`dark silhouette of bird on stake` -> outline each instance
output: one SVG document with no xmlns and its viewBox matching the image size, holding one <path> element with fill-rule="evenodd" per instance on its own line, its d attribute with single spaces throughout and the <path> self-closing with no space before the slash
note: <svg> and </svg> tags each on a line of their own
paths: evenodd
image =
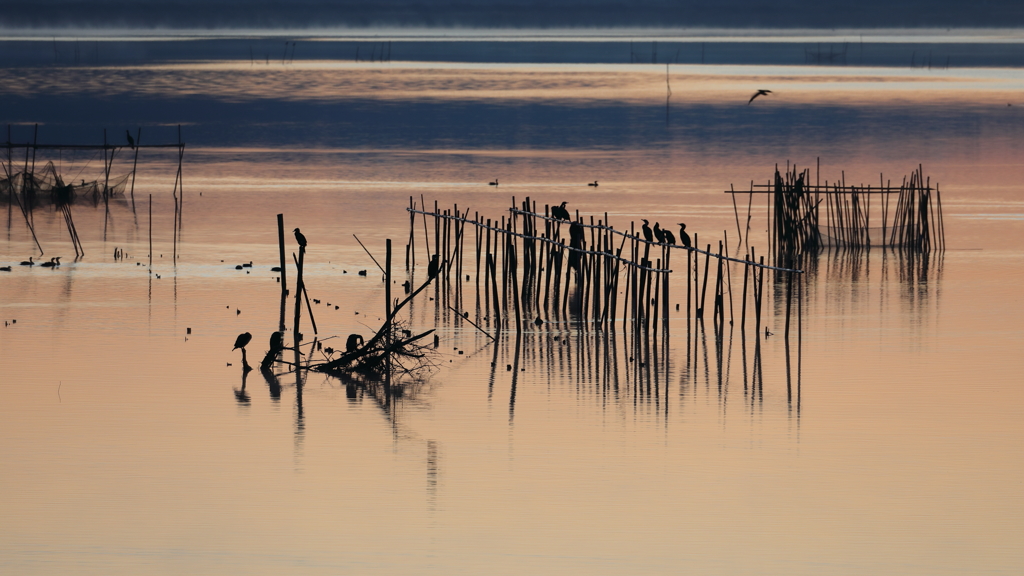
<svg viewBox="0 0 1024 576">
<path fill-rule="evenodd" d="M 553 206 L 551 209 L 551 213 L 553 217 L 564 220 L 570 220 L 571 217 L 568 211 L 565 207 L 568 201 L 564 201 L 558 206 Z"/>
<path fill-rule="evenodd" d="M 761 89 L 754 93 L 748 101 L 748 106 L 755 99 L 760 96 L 766 96 L 773 92 L 770 90 Z"/>
<path fill-rule="evenodd" d="M 130 148 L 135 149 L 136 144 L 134 139 L 130 133 L 130 131 L 126 130 L 127 141 L 128 141 Z"/>
<path fill-rule="evenodd" d="M 281 331 L 277 331 L 271 334 L 269 344 L 271 352 L 272 350 L 275 354 L 280 351 L 284 349 L 284 333 Z"/>
<path fill-rule="evenodd" d="M 247 332 L 238 335 L 235 341 L 234 346 L 232 350 L 243 348 L 251 341 L 252 337 L 251 333 Z"/>
<path fill-rule="evenodd" d="M 654 237 L 653 232 L 649 225 L 649 221 L 645 219 L 641 219 L 644 223 L 642 227 L 642 231 L 644 236 L 644 239 L 649 242 L 654 242 Z"/>
<path fill-rule="evenodd" d="M 238 335 L 235 341 L 233 350 L 241 348 L 242 352 L 243 368 L 247 371 L 252 369 L 247 362 L 245 346 L 251 341 L 252 337 L 251 333 L 247 332 Z"/>
<path fill-rule="evenodd" d="M 439 259 L 439 255 L 435 254 L 432 258 L 428 266 L 428 278 L 434 278 L 438 273 L 440 265 Z"/>
<path fill-rule="evenodd" d="M 670 230 L 666 229 L 661 229 L 664 236 L 664 243 L 671 245 L 676 245 L 676 240 L 674 234 Z"/>
<path fill-rule="evenodd" d="M 307 241 L 305 236 L 301 233 L 299 228 L 294 228 L 294 234 L 297 242 L 301 248 L 305 248 L 307 245 Z"/>
<path fill-rule="evenodd" d="M 663 231 L 660 227 L 657 221 L 654 226 L 653 232 L 655 237 L 659 243 L 665 243 L 665 236 Z"/>
<path fill-rule="evenodd" d="M 685 230 L 686 226 L 685 223 L 679 223 L 680 229 L 680 237 L 679 237 L 681 245 L 687 247 L 691 247 L 691 240 L 689 234 Z"/>
</svg>

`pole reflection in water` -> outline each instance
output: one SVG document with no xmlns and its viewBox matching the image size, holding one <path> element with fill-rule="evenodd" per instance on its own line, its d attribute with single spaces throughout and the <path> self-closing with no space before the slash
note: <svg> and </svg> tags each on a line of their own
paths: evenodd
<svg viewBox="0 0 1024 576">
<path fill-rule="evenodd" d="M 241 385 L 240 389 L 234 389 L 234 392 L 236 400 L 239 404 L 247 406 L 251 404 L 251 399 L 246 389 L 246 382 L 248 374 L 251 370 L 247 369 L 243 365 L 241 379 Z"/>
</svg>

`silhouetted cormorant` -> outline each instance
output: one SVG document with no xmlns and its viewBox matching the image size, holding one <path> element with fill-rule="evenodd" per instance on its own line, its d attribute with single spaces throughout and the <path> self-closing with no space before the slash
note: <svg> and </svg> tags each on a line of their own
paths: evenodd
<svg viewBox="0 0 1024 576">
<path fill-rule="evenodd" d="M 660 227 L 657 221 L 654 226 L 653 232 L 655 237 L 659 243 L 665 243 L 665 238 L 663 230 Z"/>
<path fill-rule="evenodd" d="M 680 229 L 680 237 L 679 237 L 681 245 L 687 247 L 691 247 L 691 242 L 690 237 L 685 230 L 686 226 L 685 223 L 679 223 Z"/>
<path fill-rule="evenodd" d="M 766 96 L 771 93 L 771 90 L 768 90 L 763 89 L 759 90 L 751 96 L 750 100 L 748 101 L 748 105 L 756 98 L 759 96 Z"/>
<path fill-rule="evenodd" d="M 432 256 L 431 261 L 428 266 L 428 277 L 431 278 L 435 277 L 438 273 L 440 264 L 439 259 L 439 255 L 436 254 Z"/>
<path fill-rule="evenodd" d="M 252 337 L 251 333 L 247 332 L 238 335 L 235 341 L 233 349 L 244 348 L 251 341 Z"/>
<path fill-rule="evenodd" d="M 284 349 L 284 332 L 280 331 L 276 331 L 271 335 L 269 344 L 271 352 L 273 352 L 276 356 L 276 353 Z"/>
<path fill-rule="evenodd" d="M 126 130 L 127 141 L 128 141 L 130 147 L 133 149 L 135 148 L 135 143 L 134 139 L 130 133 L 130 131 Z"/>
<path fill-rule="evenodd" d="M 33 260 L 33 257 L 30 256 L 29 260 L 20 262 L 20 265 L 25 266 L 34 266 L 35 264 Z"/>
<path fill-rule="evenodd" d="M 560 219 L 566 220 L 570 220 L 571 216 L 565 207 L 568 202 L 564 201 L 558 206 L 553 206 L 551 209 L 551 213 L 553 217 Z"/>
<path fill-rule="evenodd" d="M 654 242 L 654 237 L 653 232 L 649 225 L 649 221 L 645 219 L 641 219 L 644 223 L 642 227 L 642 231 L 645 239 L 649 242 Z"/>
<path fill-rule="evenodd" d="M 676 242 L 674 234 L 668 229 L 663 229 L 662 232 L 664 236 L 664 243 L 671 245 L 675 245 Z"/>
<path fill-rule="evenodd" d="M 59 266 L 59 262 L 57 257 L 53 257 L 47 262 L 40 264 L 41 267 L 54 267 Z"/>
<path fill-rule="evenodd" d="M 359 334 L 354 333 L 349 335 L 346 341 L 346 351 L 350 353 L 356 350 L 364 344 L 363 337 Z"/>
<path fill-rule="evenodd" d="M 299 228 L 294 228 L 294 234 L 296 239 L 300 247 L 305 248 L 307 245 L 307 241 L 305 236 L 301 233 Z"/>
</svg>

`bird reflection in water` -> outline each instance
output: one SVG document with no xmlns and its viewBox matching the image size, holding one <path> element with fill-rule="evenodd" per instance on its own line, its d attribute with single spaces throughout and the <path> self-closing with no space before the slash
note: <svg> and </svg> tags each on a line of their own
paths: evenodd
<svg viewBox="0 0 1024 576">
<path fill-rule="evenodd" d="M 247 406 L 251 404 L 251 399 L 246 389 L 246 380 L 251 368 L 247 369 L 247 367 L 243 365 L 241 379 L 241 389 L 234 389 L 234 392 L 236 400 L 239 404 Z"/>
</svg>

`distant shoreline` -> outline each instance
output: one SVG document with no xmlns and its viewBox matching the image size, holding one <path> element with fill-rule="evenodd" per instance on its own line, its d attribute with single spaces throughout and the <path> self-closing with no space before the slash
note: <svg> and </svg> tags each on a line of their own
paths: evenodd
<svg viewBox="0 0 1024 576">
<path fill-rule="evenodd" d="M 307 61 L 499 63 L 540 64 L 672 64 L 818 66 L 836 67 L 853 66 L 937 69 L 989 67 L 1024 68 L 1024 29 L 991 30 L 963 29 L 947 32 L 936 30 L 867 30 L 863 31 L 679 29 L 593 29 L 568 31 L 433 29 L 345 29 L 291 30 L 211 30 L 207 31 L 118 29 L 0 30 L 0 67 L 145 65 L 205 61 L 251 61 L 271 64 Z"/>
</svg>

